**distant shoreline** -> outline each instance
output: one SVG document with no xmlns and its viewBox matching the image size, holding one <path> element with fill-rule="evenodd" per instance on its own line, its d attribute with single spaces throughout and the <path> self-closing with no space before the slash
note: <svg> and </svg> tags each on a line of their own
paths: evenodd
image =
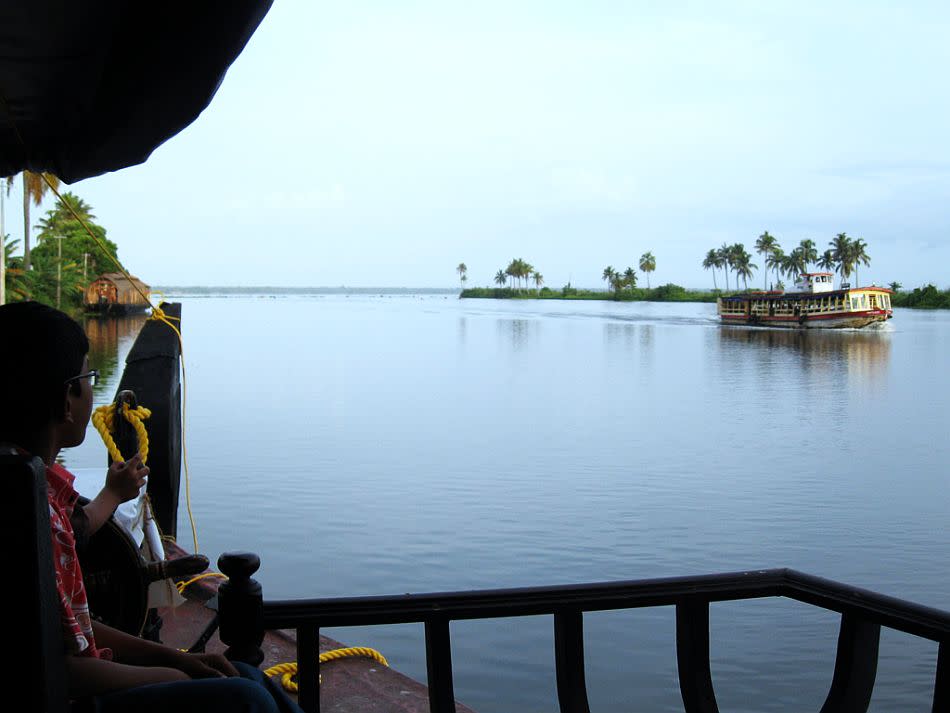
<svg viewBox="0 0 950 713">
<path fill-rule="evenodd" d="M 460 298 L 489 299 L 544 299 L 567 300 L 619 301 L 688 302 L 713 303 L 722 293 L 718 292 L 690 290 L 674 284 L 669 284 L 651 288 L 628 288 L 611 292 L 567 287 L 560 289 L 552 289 L 544 287 L 539 290 L 508 288 L 472 288 L 461 291 Z"/>
<path fill-rule="evenodd" d="M 153 291 L 170 294 L 183 295 L 305 295 L 313 294 L 324 295 L 346 294 L 391 295 L 434 294 L 445 295 L 458 294 L 459 288 L 366 287 L 293 287 L 259 286 L 246 287 L 236 286 L 154 286 Z"/>
<path fill-rule="evenodd" d="M 626 288 L 618 292 L 568 287 L 559 289 L 501 288 L 481 287 L 462 289 L 451 287 L 443 288 L 421 287 L 298 287 L 256 286 L 251 287 L 229 286 L 155 286 L 152 291 L 170 295 L 195 296 L 236 296 L 373 295 L 394 296 L 427 295 L 456 296 L 469 299 L 516 299 L 581 300 L 630 302 L 637 301 L 714 303 L 718 297 L 737 292 L 687 289 L 673 283 L 652 288 Z M 902 290 L 893 294 L 892 302 L 895 307 L 923 309 L 950 309 L 950 289 L 940 290 L 930 284 L 910 291 Z"/>
</svg>

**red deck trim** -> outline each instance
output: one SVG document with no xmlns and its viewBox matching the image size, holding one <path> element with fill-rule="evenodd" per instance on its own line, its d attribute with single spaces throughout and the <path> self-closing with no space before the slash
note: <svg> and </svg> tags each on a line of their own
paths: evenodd
<svg viewBox="0 0 950 713">
<path fill-rule="evenodd" d="M 829 319 L 884 316 L 892 313 L 892 310 L 865 310 L 857 312 L 848 312 L 817 314 L 805 315 L 805 322 Z M 755 321 L 760 323 L 771 322 L 800 322 L 801 315 L 797 316 L 777 315 L 772 316 L 766 315 L 756 315 L 754 321 L 751 315 L 743 314 L 720 314 L 721 319 L 739 320 L 749 322 Z"/>
</svg>

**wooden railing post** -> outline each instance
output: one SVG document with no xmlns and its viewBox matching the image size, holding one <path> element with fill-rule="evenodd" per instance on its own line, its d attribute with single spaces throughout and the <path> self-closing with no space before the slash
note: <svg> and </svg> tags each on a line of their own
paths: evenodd
<svg viewBox="0 0 950 713">
<path fill-rule="evenodd" d="M 719 713 L 712 681 L 709 656 L 709 602 L 702 599 L 690 598 L 676 605 L 676 634 L 678 673 L 685 713 Z"/>
<path fill-rule="evenodd" d="M 222 554 L 218 561 L 219 570 L 229 578 L 218 589 L 218 609 L 220 620 L 220 640 L 229 647 L 225 653 L 228 658 L 257 666 L 264 660 L 264 654 L 260 647 L 264 637 L 262 589 L 259 583 L 251 577 L 260 566 L 260 558 L 253 553 L 234 552 Z"/>
<path fill-rule="evenodd" d="M 842 614 L 833 679 L 826 701 L 821 709 L 821 713 L 865 713 L 869 705 L 876 676 L 880 631 L 880 625 L 868 621 L 855 614 L 847 613 Z"/>
<path fill-rule="evenodd" d="M 583 628 L 583 613 L 579 610 L 557 611 L 554 616 L 555 635 L 554 640 L 557 689 L 559 704 L 561 713 L 590 713 L 588 696 L 586 691 Z"/>
<path fill-rule="evenodd" d="M 426 659 L 427 665 L 427 681 L 429 693 L 430 713 L 455 713 L 455 706 L 449 621 L 446 617 L 426 619 L 425 626 Z"/>
<path fill-rule="evenodd" d="M 950 709 L 950 641 L 944 641 L 939 644 L 935 680 L 932 713 L 944 713 Z"/>
<path fill-rule="evenodd" d="M 297 652 L 298 670 L 297 674 L 298 692 L 298 702 L 306 713 L 320 713 L 319 658 L 319 628 L 310 626 L 304 626 L 297 629 Z"/>
</svg>

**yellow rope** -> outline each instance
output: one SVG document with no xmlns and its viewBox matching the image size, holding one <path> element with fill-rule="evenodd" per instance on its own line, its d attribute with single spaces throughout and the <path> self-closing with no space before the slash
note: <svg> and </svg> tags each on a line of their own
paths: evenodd
<svg viewBox="0 0 950 713">
<path fill-rule="evenodd" d="M 368 647 L 348 647 L 320 653 L 318 661 L 322 664 L 331 661 L 349 657 L 368 657 L 388 667 L 388 662 L 380 652 Z M 282 684 L 289 693 L 298 693 L 298 685 L 295 679 L 298 671 L 298 662 L 289 662 L 275 665 L 263 671 L 266 676 L 280 675 Z"/>
<path fill-rule="evenodd" d="M 98 407 L 93 413 L 91 420 L 93 425 L 101 436 L 113 461 L 120 462 L 127 460 L 120 452 L 112 434 L 116 427 L 115 418 L 116 407 L 114 403 Z M 138 452 L 141 456 L 143 464 L 147 462 L 149 447 L 148 435 L 143 421 L 151 416 L 151 411 L 143 406 L 132 409 L 127 403 L 123 403 L 122 414 L 136 432 L 138 444 Z"/>
<path fill-rule="evenodd" d="M 186 581 L 179 581 L 174 584 L 180 594 L 184 594 L 184 590 L 194 582 L 208 578 L 219 578 L 228 579 L 226 575 L 216 572 L 208 572 L 197 575 Z"/>
</svg>

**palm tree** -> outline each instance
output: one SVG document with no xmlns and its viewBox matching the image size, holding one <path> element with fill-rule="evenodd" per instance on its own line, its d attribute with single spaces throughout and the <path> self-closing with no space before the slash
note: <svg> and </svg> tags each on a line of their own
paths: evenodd
<svg viewBox="0 0 950 713">
<path fill-rule="evenodd" d="M 540 289 L 543 284 L 544 280 L 542 275 L 535 270 L 532 274 L 533 280 L 535 284 L 537 290 L 540 291 Z"/>
<path fill-rule="evenodd" d="M 807 272 L 808 264 L 817 262 L 819 258 L 814 241 L 807 239 L 801 241 L 799 246 L 802 252 L 802 257 L 804 264 L 803 272 Z"/>
<path fill-rule="evenodd" d="M 519 259 L 520 266 L 521 276 L 525 284 L 525 288 L 527 288 L 529 279 L 534 271 L 534 266 L 527 262 Z"/>
<path fill-rule="evenodd" d="M 647 275 L 648 283 L 648 290 L 650 287 L 650 281 L 649 276 L 651 272 L 655 270 L 656 264 L 656 260 L 651 251 L 648 251 L 641 256 L 639 263 L 639 268 Z"/>
<path fill-rule="evenodd" d="M 48 210 L 44 216 L 35 227 L 39 228 L 41 233 L 52 233 L 63 230 L 64 225 L 76 220 L 74 213 L 79 216 L 86 222 L 94 220 L 96 216 L 92 212 L 92 206 L 87 203 L 80 197 L 70 192 L 65 192 L 57 200 L 52 210 Z"/>
<path fill-rule="evenodd" d="M 714 291 L 718 291 L 718 287 L 716 283 L 716 276 L 715 269 L 719 266 L 717 252 L 715 249 L 710 249 L 703 261 L 702 265 L 705 270 L 712 270 L 714 281 Z"/>
<path fill-rule="evenodd" d="M 859 265 L 870 266 L 870 258 L 866 251 L 867 246 L 863 239 L 859 238 L 851 243 L 850 259 L 854 267 L 856 284 L 860 286 L 858 267 Z"/>
<path fill-rule="evenodd" d="M 717 251 L 719 266 L 723 269 L 726 283 L 725 290 L 729 291 L 728 277 L 731 267 L 730 248 L 724 243 Z"/>
<path fill-rule="evenodd" d="M 506 271 L 499 269 L 494 278 L 494 282 L 500 286 L 504 286 L 507 281 L 507 276 L 505 272 Z"/>
<path fill-rule="evenodd" d="M 899 292 L 902 287 L 902 284 L 896 281 L 892 281 L 894 282 L 889 283 L 889 288 L 895 293 Z"/>
<path fill-rule="evenodd" d="M 756 239 L 755 248 L 756 252 L 765 256 L 766 264 L 768 266 L 768 259 L 779 247 L 777 240 L 766 230 Z M 766 288 L 768 269 L 764 270 L 764 277 L 763 290 L 767 289 Z"/>
<path fill-rule="evenodd" d="M 838 234 L 830 244 L 833 258 L 837 266 L 837 270 L 841 276 L 842 281 L 847 280 L 850 276 L 853 269 L 853 264 L 851 261 L 851 239 L 843 232 Z"/>
<path fill-rule="evenodd" d="M 616 273 L 612 266 L 607 266 L 603 271 L 602 275 L 602 279 L 607 282 L 608 290 L 612 284 L 612 279 Z"/>
<path fill-rule="evenodd" d="M 828 248 L 817 261 L 817 265 L 821 268 L 827 270 L 833 270 L 835 265 L 834 255 L 832 250 Z"/>
<path fill-rule="evenodd" d="M 753 270 L 758 267 L 751 263 L 751 255 L 747 252 L 742 244 L 736 243 L 730 249 L 732 261 L 736 272 L 737 290 L 738 288 L 738 279 L 742 277 L 746 290 L 748 288 L 748 280 L 752 275 Z"/>
<path fill-rule="evenodd" d="M 46 178 L 54 188 L 58 188 L 60 181 L 55 175 L 45 173 L 41 174 L 28 171 L 24 171 L 20 174 L 23 184 L 24 241 L 23 269 L 29 272 L 31 265 L 30 224 L 30 201 L 32 200 L 35 206 L 39 206 L 48 189 Z M 12 177 L 8 177 L 8 187 L 12 181 Z"/>
<path fill-rule="evenodd" d="M 730 268 L 736 273 L 736 290 L 738 290 L 738 285 L 740 274 L 740 270 L 741 266 L 747 263 L 751 260 L 751 256 L 746 251 L 743 244 L 736 243 L 728 248 Z"/>
<path fill-rule="evenodd" d="M 456 269 L 460 277 L 460 285 L 464 288 L 464 283 L 467 279 L 467 267 L 465 263 L 461 261 Z"/>
<path fill-rule="evenodd" d="M 520 261 L 516 259 L 512 259 L 512 260 L 506 268 L 505 273 L 510 277 L 512 281 L 512 285 L 514 285 L 515 280 L 519 275 L 519 269 L 520 269 L 518 264 Z"/>
<path fill-rule="evenodd" d="M 636 273 L 632 267 L 627 267 L 623 274 L 623 280 L 625 285 L 633 288 L 636 286 L 637 278 Z"/>
<path fill-rule="evenodd" d="M 615 273 L 611 276 L 610 285 L 613 290 L 614 290 L 615 296 L 619 298 L 619 293 L 623 288 L 625 284 L 623 276 L 619 273 Z"/>
<path fill-rule="evenodd" d="M 776 285 L 781 282 L 780 275 L 783 270 L 785 264 L 786 258 L 784 251 L 780 247 L 776 245 L 772 252 L 767 256 L 765 261 L 766 267 L 766 272 L 770 269 L 775 270 L 776 281 Z"/>
<path fill-rule="evenodd" d="M 784 274 L 793 279 L 795 279 L 807 271 L 807 265 L 805 259 L 805 253 L 801 246 L 796 248 L 784 258 L 782 269 Z"/>
</svg>

